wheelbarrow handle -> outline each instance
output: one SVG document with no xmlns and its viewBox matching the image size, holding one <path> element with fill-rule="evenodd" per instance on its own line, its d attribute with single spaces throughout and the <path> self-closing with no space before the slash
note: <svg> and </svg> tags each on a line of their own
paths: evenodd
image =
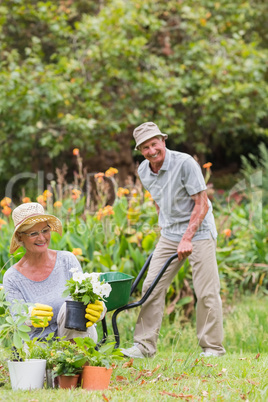
<svg viewBox="0 0 268 402">
<path fill-rule="evenodd" d="M 151 253 L 147 259 L 144 265 L 140 271 L 133 284 L 132 285 L 130 295 L 135 291 L 138 285 L 144 274 L 148 268 L 149 265 L 152 257 L 153 255 L 153 253 Z"/>
<path fill-rule="evenodd" d="M 119 308 L 113 313 L 112 320 L 113 331 L 115 336 L 116 343 L 115 347 L 118 348 L 120 343 L 120 340 L 119 333 L 116 321 L 117 316 L 121 311 L 133 308 L 142 305 L 148 298 L 156 286 L 170 264 L 174 259 L 178 258 L 178 254 L 176 253 L 169 257 L 166 261 L 154 280 L 143 296 L 139 301 L 132 303 L 126 305 Z M 147 260 L 144 266 L 141 271 L 144 273 L 144 269 L 146 265 L 146 270 L 152 257 L 152 253 Z M 132 287 L 133 288 L 136 281 L 135 282 Z"/>
</svg>

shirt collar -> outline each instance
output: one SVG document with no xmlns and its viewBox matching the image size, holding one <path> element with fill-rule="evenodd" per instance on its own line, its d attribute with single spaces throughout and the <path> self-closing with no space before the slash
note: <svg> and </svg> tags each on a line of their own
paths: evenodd
<svg viewBox="0 0 268 402">
<path fill-rule="evenodd" d="M 165 157 L 163 164 L 160 169 L 161 170 L 165 171 L 168 170 L 170 163 L 170 150 L 166 148 Z"/>
</svg>

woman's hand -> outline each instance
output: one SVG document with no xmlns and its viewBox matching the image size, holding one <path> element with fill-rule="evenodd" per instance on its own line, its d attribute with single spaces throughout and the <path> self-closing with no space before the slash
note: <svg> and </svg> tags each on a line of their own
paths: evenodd
<svg viewBox="0 0 268 402">
<path fill-rule="evenodd" d="M 31 310 L 30 315 L 31 321 L 31 325 L 36 328 L 43 328 L 48 326 L 53 316 L 53 309 L 51 306 L 43 304 L 37 303 L 35 303 L 35 305 Z"/>
<path fill-rule="evenodd" d="M 99 320 L 104 309 L 103 303 L 97 300 L 94 303 L 87 304 L 85 318 L 89 321 L 86 323 L 86 327 L 90 327 Z"/>
</svg>

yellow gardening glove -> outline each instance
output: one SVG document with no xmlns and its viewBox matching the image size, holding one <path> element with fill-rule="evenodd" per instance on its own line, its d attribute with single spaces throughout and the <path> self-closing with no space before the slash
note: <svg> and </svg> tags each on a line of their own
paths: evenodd
<svg viewBox="0 0 268 402">
<path fill-rule="evenodd" d="M 90 327 L 96 322 L 100 319 L 101 314 L 104 308 L 103 303 L 97 300 L 96 299 L 95 303 L 89 304 L 87 305 L 86 310 L 85 318 L 88 320 L 90 320 L 86 323 L 86 327 Z"/>
<path fill-rule="evenodd" d="M 32 325 L 33 327 L 38 328 L 43 328 L 48 326 L 53 316 L 53 308 L 50 306 L 44 304 L 36 303 L 34 304 L 36 305 L 32 308 L 31 313 L 31 319 Z M 33 320 L 32 319 L 37 319 L 40 321 Z"/>
</svg>

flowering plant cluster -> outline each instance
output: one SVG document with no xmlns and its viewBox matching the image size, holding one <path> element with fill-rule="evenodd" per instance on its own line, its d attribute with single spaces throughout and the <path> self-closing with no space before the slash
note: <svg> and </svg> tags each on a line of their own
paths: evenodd
<svg viewBox="0 0 268 402">
<path fill-rule="evenodd" d="M 101 282 L 99 279 L 99 273 L 83 273 L 76 268 L 69 269 L 73 274 L 72 278 L 66 281 L 66 289 L 63 293 L 63 297 L 70 295 L 74 301 L 79 301 L 85 304 L 91 303 L 95 303 L 96 300 L 104 300 L 109 296 L 112 289 L 109 283 Z"/>
</svg>

